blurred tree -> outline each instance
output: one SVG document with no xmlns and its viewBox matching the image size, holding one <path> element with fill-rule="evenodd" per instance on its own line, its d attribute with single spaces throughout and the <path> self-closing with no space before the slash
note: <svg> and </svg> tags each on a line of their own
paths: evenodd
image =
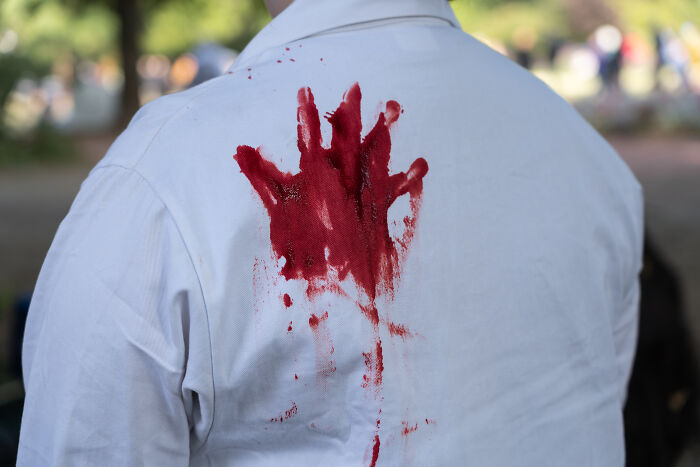
<svg viewBox="0 0 700 467">
<path fill-rule="evenodd" d="M 137 64 L 143 45 L 144 23 L 153 20 L 153 24 L 148 24 L 148 45 L 155 42 L 155 47 L 146 47 L 152 52 L 178 54 L 202 40 L 218 40 L 224 42 L 230 41 L 241 47 L 246 44 L 267 20 L 267 13 L 262 0 L 245 2 L 224 0 L 97 0 L 116 13 L 119 23 L 119 45 L 124 77 L 120 125 L 126 125 L 139 106 L 139 77 L 137 71 Z M 79 8 L 94 5 L 96 0 L 65 0 L 68 4 Z M 166 36 L 165 40 L 158 43 L 158 36 Z"/>
</svg>

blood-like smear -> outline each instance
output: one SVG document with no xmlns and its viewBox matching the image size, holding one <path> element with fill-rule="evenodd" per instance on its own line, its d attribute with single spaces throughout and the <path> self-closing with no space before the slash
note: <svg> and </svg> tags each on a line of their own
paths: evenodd
<svg viewBox="0 0 700 467">
<path fill-rule="evenodd" d="M 293 303 L 291 297 L 287 294 L 285 293 L 283 297 L 283 300 L 285 307 L 289 308 Z"/>
<path fill-rule="evenodd" d="M 394 336 L 398 336 L 404 339 L 413 337 L 413 333 L 403 324 L 397 324 L 392 322 L 388 322 L 387 325 L 390 335 Z"/>
<path fill-rule="evenodd" d="M 366 367 L 362 385 L 381 401 L 383 362 L 382 342 L 379 335 L 379 312 L 375 304 L 378 296 L 393 298 L 395 285 L 400 277 L 400 266 L 414 236 L 423 188 L 422 181 L 428 171 L 428 165 L 424 158 L 417 158 L 406 172 L 389 173 L 391 146 L 390 129 L 403 112 L 398 102 L 389 100 L 371 130 L 362 138 L 361 104 L 362 94 L 357 82 L 346 93 L 338 109 L 324 116 L 333 128 L 330 146 L 324 147 L 321 132 L 321 120 L 311 90 L 305 87 L 298 91 L 297 130 L 300 155 L 299 172 L 294 174 L 280 171 L 274 163 L 262 155 L 260 147 L 238 146 L 234 159 L 259 196 L 270 218 L 270 239 L 275 256 L 285 259 L 280 274 L 287 280 L 305 280 L 307 284 L 306 295 L 312 300 L 325 290 L 347 297 L 340 284 L 347 279 L 352 279 L 361 294 L 357 306 L 373 327 L 373 340 L 369 351 L 363 353 Z M 322 381 L 336 371 L 332 356 L 334 348 L 325 322 L 328 316 L 326 312 L 320 316 L 312 314 L 309 321 L 316 345 L 318 373 Z M 398 197 L 409 194 L 411 214 L 403 219 L 404 231 L 400 238 L 391 238 L 388 226 L 388 210 Z M 389 323 L 390 336 L 411 337 L 410 332 L 403 326 Z M 372 466 L 376 464 L 380 445 L 378 420 L 372 446 Z"/>
<path fill-rule="evenodd" d="M 391 143 L 389 129 L 399 118 L 401 107 L 396 101 L 388 101 L 374 128 L 362 139 L 360 86 L 356 84 L 349 89 L 337 110 L 326 116 L 333 129 L 330 148 L 322 147 L 321 123 L 311 90 L 303 87 L 298 94 L 298 147 L 301 153 L 298 174 L 280 172 L 274 163 L 264 158 L 259 149 L 240 145 L 234 158 L 260 197 L 270 217 L 270 236 L 274 252 L 286 261 L 280 273 L 288 280 L 305 279 L 310 284 L 327 281 L 330 267 L 337 271 L 338 280 L 343 281 L 349 274 L 372 302 L 379 293 L 393 291 L 395 279 L 399 277 L 399 257 L 396 245 L 389 233 L 387 215 L 389 208 L 400 195 L 409 194 L 414 201 L 422 195 L 422 180 L 428 170 L 428 163 L 422 158 L 415 159 L 407 172 L 389 174 Z M 405 226 L 410 230 L 415 229 L 415 220 L 409 219 Z"/>
</svg>

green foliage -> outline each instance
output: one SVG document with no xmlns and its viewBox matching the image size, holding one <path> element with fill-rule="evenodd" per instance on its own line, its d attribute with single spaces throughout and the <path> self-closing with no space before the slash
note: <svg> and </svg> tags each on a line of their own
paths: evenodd
<svg viewBox="0 0 700 467">
<path fill-rule="evenodd" d="M 147 17 L 143 44 L 145 52 L 160 53 L 172 56 L 185 51 L 202 41 L 216 41 L 240 50 L 265 24 L 270 19 L 261 1 L 201 0 L 169 0 L 153 10 Z"/>
<path fill-rule="evenodd" d="M 2 110 L 9 94 L 14 87 L 16 82 L 21 78 L 28 75 L 40 76 L 48 70 L 44 67 L 38 66 L 30 60 L 28 58 L 14 54 L 0 54 L 0 82 L 0 122 L 2 117 Z"/>
<path fill-rule="evenodd" d="M 118 22 L 113 13 L 100 4 L 93 4 L 77 11 L 57 0 L 47 0 L 39 2 L 30 0 L 3 0 L 0 4 L 0 29 L 14 29 L 19 34 L 19 43 L 16 52 L 38 65 L 50 66 L 57 56 L 68 54 L 86 58 L 96 58 L 104 54 L 116 52 L 115 44 Z"/>
<path fill-rule="evenodd" d="M 526 27 L 543 34 L 549 35 L 566 36 L 568 31 L 566 18 L 558 0 L 526 0 L 516 1 L 494 0 L 453 0 L 452 6 L 465 31 L 475 34 L 482 34 L 508 43 L 512 38 L 513 32 L 519 28 Z"/>
</svg>

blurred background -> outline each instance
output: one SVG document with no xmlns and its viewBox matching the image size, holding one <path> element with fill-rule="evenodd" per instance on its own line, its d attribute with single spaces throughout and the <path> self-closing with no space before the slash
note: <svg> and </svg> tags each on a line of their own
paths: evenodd
<svg viewBox="0 0 700 467">
<path fill-rule="evenodd" d="M 451 3 L 465 31 L 527 68 L 575 106 L 616 148 L 645 186 L 647 229 L 639 348 L 626 409 L 628 466 L 700 466 L 700 452 L 696 347 L 700 341 L 700 0 L 455 0 Z M 137 109 L 148 101 L 192 86 L 225 72 L 245 45 L 270 19 L 260 0 L 0 0 L 0 465 L 14 465 L 23 395 L 19 352 L 24 320 L 32 290 L 46 252 L 81 183 Z"/>
</svg>

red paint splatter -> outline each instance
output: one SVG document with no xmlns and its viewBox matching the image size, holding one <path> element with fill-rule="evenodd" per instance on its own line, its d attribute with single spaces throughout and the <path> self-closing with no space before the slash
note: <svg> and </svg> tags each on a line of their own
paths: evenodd
<svg viewBox="0 0 700 467">
<path fill-rule="evenodd" d="M 296 381 L 297 380 L 299 379 L 297 374 L 295 373 L 294 377 Z"/>
<path fill-rule="evenodd" d="M 401 324 L 396 324 L 390 321 L 387 325 L 389 332 L 391 336 L 398 336 L 405 340 L 406 338 L 410 338 L 414 337 L 412 333 L 407 329 L 405 325 Z"/>
<path fill-rule="evenodd" d="M 280 171 L 273 162 L 263 157 L 259 148 L 238 146 L 234 159 L 260 197 L 270 218 L 270 239 L 274 253 L 285 261 L 280 273 L 287 280 L 302 279 L 307 282 L 307 296 L 312 299 L 325 290 L 347 297 L 340 284 L 351 277 L 363 296 L 357 304 L 372 325 L 374 337 L 371 351 L 363 353 L 366 367 L 362 386 L 374 390 L 375 398 L 381 399 L 383 364 L 382 342 L 379 336 L 379 314 L 376 304 L 376 296 L 383 295 L 393 298 L 395 284 L 400 276 L 400 266 L 414 236 L 422 192 L 422 180 L 428 171 L 428 163 L 422 158 L 417 158 L 406 172 L 389 174 L 391 146 L 390 129 L 403 111 L 397 101 L 388 101 L 371 130 L 362 138 L 361 91 L 357 82 L 345 93 L 343 101 L 335 111 L 324 116 L 332 126 L 331 146 L 324 148 L 321 133 L 321 120 L 311 90 L 303 87 L 298 93 L 297 130 L 300 155 L 299 172 L 295 174 Z M 309 322 L 316 346 L 318 376 L 322 381 L 336 370 L 332 357 L 334 349 L 325 321 L 329 315 L 326 311 L 322 316 L 311 315 Z M 408 193 L 412 215 L 404 219 L 405 230 L 401 238 L 391 238 L 388 227 L 388 210 L 397 198 Z M 371 467 L 375 465 L 379 454 L 380 441 L 378 420 L 374 438 Z M 407 337 L 410 333 L 400 325 L 390 325 L 390 334 Z"/>
<path fill-rule="evenodd" d="M 429 419 L 426 418 L 425 421 L 426 424 L 431 425 L 429 424 L 434 424 L 436 423 L 435 420 Z"/>
<path fill-rule="evenodd" d="M 293 417 L 298 414 L 298 409 L 294 401 L 292 401 L 292 407 L 288 410 L 285 411 L 283 415 L 282 412 L 279 417 L 273 418 L 270 419 L 270 422 L 277 422 L 282 423 L 287 420 Z"/>
<path fill-rule="evenodd" d="M 288 326 L 288 332 L 292 332 L 292 322 L 291 320 Z"/>
<path fill-rule="evenodd" d="M 320 61 L 323 61 L 325 59 L 321 58 L 320 57 Z"/>
<path fill-rule="evenodd" d="M 283 300 L 285 307 L 289 308 L 293 303 L 293 302 L 291 298 L 288 294 L 285 293 L 283 297 Z"/>
<path fill-rule="evenodd" d="M 417 216 L 417 204 L 422 192 L 422 180 L 428 170 L 428 163 L 422 158 L 416 159 L 406 173 L 389 174 L 391 142 L 389 130 L 400 114 L 400 104 L 389 100 L 374 127 L 363 139 L 360 107 L 361 93 L 359 85 L 355 84 L 348 90 L 343 101 L 336 111 L 325 116 L 334 129 L 329 149 L 322 146 L 320 117 L 310 88 L 302 88 L 298 94 L 298 146 L 301 153 L 299 173 L 295 174 L 281 172 L 274 163 L 264 158 L 258 149 L 240 145 L 234 158 L 261 198 L 270 218 L 270 236 L 274 252 L 286 261 L 281 272 L 286 279 L 305 279 L 310 283 L 328 281 L 329 267 L 337 270 L 339 282 L 351 275 L 372 303 L 378 294 L 393 291 L 394 281 L 399 277 L 399 257 L 395 243 L 389 234 L 387 216 L 388 209 L 398 197 L 408 193 L 414 202 L 413 219 Z M 415 221 L 405 224 L 409 230 L 415 229 Z"/>
<path fill-rule="evenodd" d="M 291 62 L 295 62 L 295 59 L 291 58 L 293 59 L 290 59 Z"/>
<path fill-rule="evenodd" d="M 402 421 L 403 428 L 401 432 L 402 436 L 406 437 L 411 433 L 415 432 L 418 428 L 418 423 L 411 425 L 406 421 Z"/>
<path fill-rule="evenodd" d="M 290 51 L 290 48 L 288 47 L 285 48 L 286 51 Z"/>
<path fill-rule="evenodd" d="M 278 60 L 275 61 L 278 63 L 282 63 L 282 61 L 278 59 Z"/>
</svg>

